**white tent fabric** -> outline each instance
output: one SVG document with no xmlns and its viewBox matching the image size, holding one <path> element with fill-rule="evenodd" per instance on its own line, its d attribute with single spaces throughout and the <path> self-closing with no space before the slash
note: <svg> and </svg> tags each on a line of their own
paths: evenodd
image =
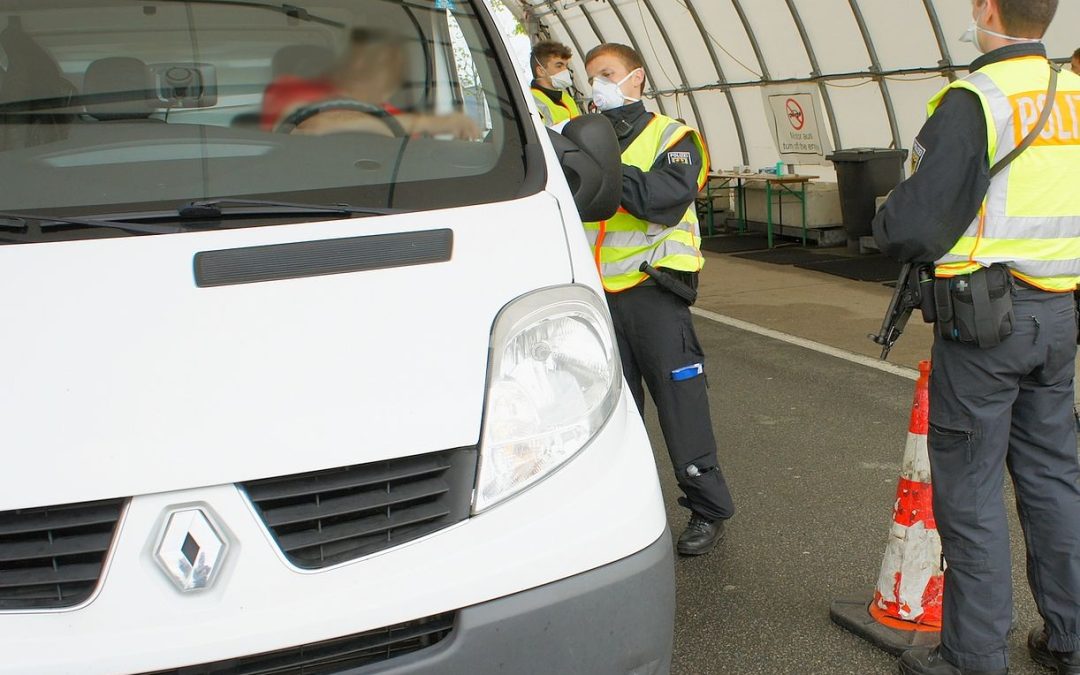
<svg viewBox="0 0 1080 675">
<path fill-rule="evenodd" d="M 585 52 L 602 42 L 620 42 L 634 46 L 644 59 L 649 77 L 647 106 L 701 128 L 711 149 L 713 168 L 772 166 L 778 155 L 761 92 L 763 86 L 778 83 L 806 83 L 818 91 L 832 148 L 908 147 L 925 118 L 925 101 L 953 76 L 965 76 L 968 64 L 979 55 L 973 46 L 957 40 L 972 20 L 970 0 L 504 0 L 534 39 L 549 38 L 563 42 L 575 50 L 574 77 L 578 93 L 586 97 L 589 91 L 582 62 Z M 1080 0 L 1061 0 L 1055 20 L 1045 39 L 1050 58 L 1065 63 L 1080 44 Z M 811 172 L 829 174 L 820 167 Z"/>
</svg>

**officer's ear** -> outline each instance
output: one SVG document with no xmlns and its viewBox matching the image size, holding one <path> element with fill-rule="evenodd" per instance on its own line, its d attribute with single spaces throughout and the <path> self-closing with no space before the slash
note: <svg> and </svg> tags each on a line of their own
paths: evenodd
<svg viewBox="0 0 1080 675">
<path fill-rule="evenodd" d="M 639 66 L 631 75 L 631 80 L 638 88 L 638 99 L 643 94 L 645 87 L 645 82 L 646 78 L 644 68 Z"/>
</svg>

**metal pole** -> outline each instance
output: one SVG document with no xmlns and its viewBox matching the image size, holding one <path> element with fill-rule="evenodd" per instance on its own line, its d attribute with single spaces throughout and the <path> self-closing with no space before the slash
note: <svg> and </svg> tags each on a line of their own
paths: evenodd
<svg viewBox="0 0 1080 675">
<path fill-rule="evenodd" d="M 750 25 L 744 10 L 739 0 L 732 0 L 732 3 L 739 17 L 744 29 L 753 49 L 761 71 L 762 80 L 767 81 L 771 79 L 767 65 L 755 33 Z"/>
<path fill-rule="evenodd" d="M 856 72 L 838 73 L 817 76 L 785 78 L 771 80 L 766 84 L 815 84 L 825 82 L 850 80 L 855 79 L 872 79 L 878 74 L 868 71 L 854 71 Z M 759 80 L 749 80 L 732 82 L 716 83 L 695 86 L 690 88 L 696 91 L 703 90 L 722 90 L 727 88 L 734 89 L 753 87 L 761 87 L 763 82 Z M 943 69 L 937 66 L 902 69 L 884 70 L 880 75 L 889 77 L 918 75 L 943 74 Z M 659 90 L 662 94 L 685 93 L 686 88 Z M 1062 62 L 1068 62 L 1067 58 L 1057 59 Z"/>
<path fill-rule="evenodd" d="M 954 81 L 957 78 L 953 69 L 953 64 L 946 40 L 944 36 L 940 21 L 932 0 L 922 0 L 925 7 L 939 47 L 942 58 L 938 64 L 943 68 L 947 68 L 945 75 L 950 82 Z"/>
<path fill-rule="evenodd" d="M 855 17 L 871 61 L 872 71 L 879 87 L 886 110 L 893 139 L 893 147 L 899 149 L 901 146 L 900 133 L 896 114 L 886 80 L 881 76 L 882 68 L 873 41 L 857 0 L 849 0 L 849 4 Z"/>
<path fill-rule="evenodd" d="M 643 57 L 644 53 L 641 49 L 620 10 L 615 2 L 610 2 L 609 6 L 615 14 L 635 51 Z M 662 114 L 667 115 L 666 107 L 661 96 L 656 95 L 656 100 Z"/>
<path fill-rule="evenodd" d="M 605 43 L 606 41 L 601 31 L 593 18 L 584 5 L 580 5 L 579 8 L 593 32 L 596 36 L 600 43 Z M 584 58 L 585 54 L 583 52 L 580 56 Z"/>
<path fill-rule="evenodd" d="M 581 47 L 574 34 L 571 30 L 560 12 L 553 7 L 551 12 L 559 21 L 562 28 L 568 36 L 573 44 L 578 54 L 583 54 Z"/>
<path fill-rule="evenodd" d="M 689 82 L 677 53 L 667 33 L 662 26 L 658 16 L 649 0 L 639 0 L 643 3 L 661 35 L 673 61 L 684 88 L 687 88 L 687 94 L 696 122 L 697 129 L 703 136 L 707 136 L 704 117 L 700 113 L 693 91 L 689 89 Z"/>
<path fill-rule="evenodd" d="M 830 124 L 835 148 L 840 150 L 843 146 L 836 120 L 835 111 L 825 81 L 821 79 L 821 71 L 811 42 L 794 0 L 786 0 L 787 5 L 798 30 L 812 68 L 811 74 L 813 79 L 819 82 L 819 87 Z"/>
<path fill-rule="evenodd" d="M 719 83 L 723 85 L 727 83 L 727 79 L 715 50 L 713 43 L 709 36 L 699 15 L 691 0 L 683 0 L 705 44 L 718 78 Z M 732 93 L 728 88 L 722 88 L 730 109 L 738 138 L 743 165 L 749 165 L 748 150 L 741 118 Z"/>
</svg>

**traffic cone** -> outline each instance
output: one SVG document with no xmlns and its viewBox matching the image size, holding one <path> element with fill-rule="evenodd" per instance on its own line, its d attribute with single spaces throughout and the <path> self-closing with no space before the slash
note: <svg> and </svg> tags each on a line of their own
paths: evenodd
<svg viewBox="0 0 1080 675">
<path fill-rule="evenodd" d="M 920 373 L 916 386 L 906 446 L 893 513 L 893 523 L 873 599 L 836 600 L 831 605 L 830 616 L 835 623 L 894 655 L 913 647 L 932 647 L 938 644 L 940 635 L 943 582 L 941 546 L 932 509 L 932 496 L 929 459 L 927 449 L 929 360 L 918 363 Z"/>
</svg>

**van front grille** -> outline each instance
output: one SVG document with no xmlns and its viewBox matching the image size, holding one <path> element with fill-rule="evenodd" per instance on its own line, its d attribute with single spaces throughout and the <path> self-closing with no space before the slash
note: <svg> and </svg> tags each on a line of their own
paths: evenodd
<svg viewBox="0 0 1080 675">
<path fill-rule="evenodd" d="M 224 661 L 188 666 L 170 670 L 157 671 L 146 675 L 316 675 L 339 672 L 373 663 L 384 661 L 434 645 L 449 634 L 454 625 L 454 613 L 446 613 L 392 626 L 316 643 Z"/>
<path fill-rule="evenodd" d="M 443 529 L 468 517 L 477 459 L 476 449 L 471 447 L 326 470 L 247 482 L 241 484 L 285 555 L 298 567 L 312 569 L 324 567 L 374 553 Z"/>
<path fill-rule="evenodd" d="M 98 585 L 104 561 L 112 542 L 126 499 L 107 500 L 0 512 L 0 610 L 52 609 L 74 606 L 86 600 Z"/>
</svg>

